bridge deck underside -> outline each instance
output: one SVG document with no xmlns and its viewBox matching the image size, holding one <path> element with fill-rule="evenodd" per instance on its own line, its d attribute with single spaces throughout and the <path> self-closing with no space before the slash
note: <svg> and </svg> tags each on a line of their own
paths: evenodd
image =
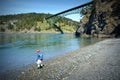
<svg viewBox="0 0 120 80">
<path fill-rule="evenodd" d="M 86 3 L 82 5 L 69 9 L 56 14 L 46 18 L 46 20 L 47 20 L 54 17 L 59 16 L 64 16 L 72 14 L 76 14 L 80 13 L 80 12 L 82 9 L 83 8 L 86 6 L 93 4 L 93 1 Z"/>
</svg>

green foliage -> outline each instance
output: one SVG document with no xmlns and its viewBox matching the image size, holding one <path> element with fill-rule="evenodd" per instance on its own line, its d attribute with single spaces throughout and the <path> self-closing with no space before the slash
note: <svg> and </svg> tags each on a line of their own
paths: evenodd
<svg viewBox="0 0 120 80">
<path fill-rule="evenodd" d="M 5 29 L 1 27 L 0 30 L 0 32 L 5 32 Z"/>
<path fill-rule="evenodd" d="M 36 13 L 29 13 L 25 14 L 20 14 L 12 15 L 0 16 L 0 24 L 4 25 L 8 24 L 7 28 L 10 30 L 17 31 L 21 31 L 25 29 L 30 30 L 30 29 L 34 29 L 36 31 L 50 30 L 54 27 L 51 26 L 51 22 L 44 21 L 45 18 L 51 16 L 51 14 L 47 14 L 41 13 L 40 14 Z M 56 17 L 54 21 L 54 23 L 58 22 L 60 25 L 61 23 L 65 25 L 64 26 L 68 25 L 72 25 L 72 26 L 76 27 L 76 22 L 73 21 L 69 19 L 60 17 Z M 16 21 L 14 25 L 10 23 L 13 22 Z M 5 30 L 0 30 L 3 31 Z"/>
<path fill-rule="evenodd" d="M 36 28 L 33 30 L 37 31 L 41 31 L 41 28 L 34 27 Z"/>
<path fill-rule="evenodd" d="M 15 27 L 14 26 L 10 24 L 6 27 L 11 30 Z"/>
<path fill-rule="evenodd" d="M 93 4 L 86 6 L 83 8 L 82 9 L 80 12 L 81 15 L 85 15 L 90 13 L 89 12 L 93 10 L 94 6 L 93 8 Z"/>
</svg>

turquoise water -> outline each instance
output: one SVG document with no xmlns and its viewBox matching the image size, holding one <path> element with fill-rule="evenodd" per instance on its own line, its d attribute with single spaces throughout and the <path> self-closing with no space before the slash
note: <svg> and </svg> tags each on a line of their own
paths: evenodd
<svg viewBox="0 0 120 80">
<path fill-rule="evenodd" d="M 62 54 L 73 51 L 85 46 L 96 42 L 100 40 L 101 39 L 91 38 L 77 38 L 72 34 L 0 34 L 0 69 L 2 69 L 1 72 L 4 71 L 15 68 L 27 65 L 35 62 L 36 56 L 35 52 L 38 48 L 39 49 L 43 52 L 44 56 L 44 60 L 49 60 L 49 59 Z"/>
</svg>

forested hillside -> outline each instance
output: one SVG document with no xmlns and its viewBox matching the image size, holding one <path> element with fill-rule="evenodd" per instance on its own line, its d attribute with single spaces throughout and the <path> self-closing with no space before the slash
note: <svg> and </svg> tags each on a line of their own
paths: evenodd
<svg viewBox="0 0 120 80">
<path fill-rule="evenodd" d="M 51 31 L 55 32 L 59 32 L 58 31 L 55 27 L 51 25 L 51 22 L 45 20 L 46 17 L 51 16 L 51 14 L 37 13 L 25 13 L 27 14 L 22 14 L 10 15 L 0 16 L 0 32 L 19 32 L 28 33 L 41 32 L 46 31 L 53 32 Z M 56 25 L 61 27 L 61 29 L 65 32 L 75 32 L 77 24 L 78 24 L 77 22 L 73 21 L 70 19 L 59 17 L 58 18 L 56 21 Z"/>
</svg>

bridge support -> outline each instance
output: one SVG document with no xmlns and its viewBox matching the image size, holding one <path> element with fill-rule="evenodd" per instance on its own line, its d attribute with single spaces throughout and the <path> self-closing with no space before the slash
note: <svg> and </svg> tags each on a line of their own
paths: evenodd
<svg viewBox="0 0 120 80">
<path fill-rule="evenodd" d="M 84 7 L 90 5 L 94 3 L 95 2 L 91 1 L 90 2 L 83 4 L 79 6 L 74 7 L 70 9 L 63 11 L 54 15 L 48 16 L 50 17 L 45 18 L 45 20 L 49 20 L 51 21 L 52 26 L 53 26 L 58 29 L 61 33 L 61 34 L 65 34 L 64 33 L 61 28 L 62 27 L 60 27 L 55 24 L 57 20 L 54 18 L 57 16 L 64 16 L 72 14 L 80 13 L 81 12 L 79 11 L 83 9 L 80 9 Z M 80 35 L 82 33 L 77 30 L 76 33 L 76 35 Z M 88 34 L 90 34 L 89 29 L 87 31 Z M 53 23 L 52 19 L 54 19 L 54 21 Z M 91 18 L 91 17 L 90 16 L 90 18 Z M 56 20 L 56 21 L 55 22 L 55 20 Z M 90 21 L 91 21 L 91 20 L 90 19 Z M 90 22 L 89 23 L 90 25 Z M 88 28 L 89 28 L 89 27 L 88 26 Z M 51 19 L 51 20 L 50 20 L 50 19 Z"/>
<path fill-rule="evenodd" d="M 57 26 L 56 24 L 53 24 L 54 27 L 58 29 L 61 33 L 61 34 L 65 34 L 64 33 L 60 27 L 61 26 Z"/>
</svg>

